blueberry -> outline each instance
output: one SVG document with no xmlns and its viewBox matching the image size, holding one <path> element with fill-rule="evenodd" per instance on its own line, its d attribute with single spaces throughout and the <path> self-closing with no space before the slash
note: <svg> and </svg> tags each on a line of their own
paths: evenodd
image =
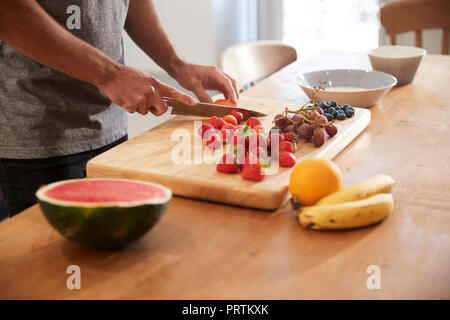
<svg viewBox="0 0 450 320">
<path fill-rule="evenodd" d="M 330 106 L 335 107 L 337 106 L 337 102 L 335 101 L 331 101 L 330 104 Z"/>
<path fill-rule="evenodd" d="M 349 118 L 353 117 L 355 113 L 355 111 L 350 109 L 346 109 L 348 110 L 345 110 L 345 115 Z"/>
<path fill-rule="evenodd" d="M 347 104 L 343 106 L 344 111 L 345 110 L 351 107 Z"/>
<path fill-rule="evenodd" d="M 333 116 L 333 117 L 337 118 L 336 117 L 338 113 L 335 109 L 334 111 L 330 112 Z"/>
<path fill-rule="evenodd" d="M 329 106 L 327 102 L 326 101 L 322 101 L 321 103 L 320 101 L 320 106 L 321 108 L 325 108 Z"/>
<path fill-rule="evenodd" d="M 314 103 L 314 107 L 315 105 L 316 107 L 320 105 L 318 103 Z"/>
<path fill-rule="evenodd" d="M 338 105 L 334 108 L 337 110 L 343 110 L 342 107 L 343 106 Z"/>
<path fill-rule="evenodd" d="M 327 119 L 328 121 L 332 121 L 334 118 L 332 114 L 328 113 L 324 113 L 324 115 Z"/>
<path fill-rule="evenodd" d="M 330 114 L 331 113 L 337 110 L 333 107 L 331 107 L 328 109 Z"/>
<path fill-rule="evenodd" d="M 337 113 L 336 119 L 339 120 L 345 120 L 346 118 L 346 116 L 344 112 L 341 112 Z"/>
</svg>

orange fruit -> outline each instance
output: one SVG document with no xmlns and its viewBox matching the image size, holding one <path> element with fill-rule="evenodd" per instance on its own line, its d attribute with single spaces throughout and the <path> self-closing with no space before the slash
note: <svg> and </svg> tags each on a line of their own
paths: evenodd
<svg viewBox="0 0 450 320">
<path fill-rule="evenodd" d="M 329 160 L 322 158 L 314 158 L 301 161 L 293 170 L 290 177 L 289 190 L 295 201 L 305 206 L 312 205 L 322 198 L 341 189 L 342 187 L 342 173 L 336 164 Z"/>
</svg>

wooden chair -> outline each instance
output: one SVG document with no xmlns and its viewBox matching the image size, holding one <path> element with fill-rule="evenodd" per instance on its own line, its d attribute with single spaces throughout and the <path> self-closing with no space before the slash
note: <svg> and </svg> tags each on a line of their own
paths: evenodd
<svg viewBox="0 0 450 320">
<path fill-rule="evenodd" d="M 411 31 L 415 31 L 415 45 L 422 48 L 422 30 L 426 29 L 443 28 L 442 47 L 441 54 L 449 54 L 449 40 L 450 18 L 450 0 L 398 0 L 386 2 L 380 9 L 380 20 L 390 38 L 392 46 L 396 44 L 396 34 Z"/>
<path fill-rule="evenodd" d="M 297 60 L 297 53 L 294 48 L 276 41 L 254 41 L 235 45 L 228 48 L 223 51 L 219 58 L 218 65 L 222 70 L 234 78 L 237 82 L 240 91 L 244 91 L 259 81 L 281 69 L 285 66 Z"/>
</svg>

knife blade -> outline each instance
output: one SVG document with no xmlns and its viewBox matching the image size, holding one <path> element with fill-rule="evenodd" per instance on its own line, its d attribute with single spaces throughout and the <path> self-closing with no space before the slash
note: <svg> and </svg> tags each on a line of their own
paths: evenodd
<svg viewBox="0 0 450 320">
<path fill-rule="evenodd" d="M 204 103 L 200 102 L 193 106 L 187 105 L 177 100 L 164 98 L 167 105 L 172 107 L 172 114 L 178 115 L 197 116 L 208 117 L 215 116 L 222 117 L 229 114 L 232 109 L 237 109 L 248 112 L 249 116 L 256 117 L 263 117 L 267 115 L 263 113 L 258 111 L 237 107 L 233 107 L 229 106 Z"/>
</svg>

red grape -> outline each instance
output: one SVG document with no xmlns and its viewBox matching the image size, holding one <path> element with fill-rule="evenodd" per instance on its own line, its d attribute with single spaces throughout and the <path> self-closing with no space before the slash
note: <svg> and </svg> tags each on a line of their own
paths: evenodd
<svg viewBox="0 0 450 320">
<path fill-rule="evenodd" d="M 290 123 L 289 119 L 285 117 L 285 116 L 281 114 L 278 114 L 274 117 L 274 121 L 275 125 L 281 128 L 282 127 L 284 127 L 290 124 Z"/>
<path fill-rule="evenodd" d="M 334 124 L 330 124 L 325 127 L 325 129 L 329 136 L 332 137 L 337 134 L 338 129 L 337 128 Z"/>
<path fill-rule="evenodd" d="M 300 115 L 296 114 L 293 116 L 292 116 L 291 120 L 296 124 L 294 125 L 299 126 L 303 124 L 303 119 Z"/>
<path fill-rule="evenodd" d="M 323 115 L 319 115 L 316 119 L 315 122 L 319 124 L 326 124 L 328 122 L 327 118 Z"/>
<path fill-rule="evenodd" d="M 307 140 L 311 139 L 311 138 L 313 134 L 313 128 L 311 125 L 307 124 L 302 124 L 304 125 L 301 125 L 298 131 L 299 135 L 304 139 Z"/>
<path fill-rule="evenodd" d="M 291 124 L 283 128 L 282 132 L 285 133 L 292 132 L 294 128 L 295 127 Z"/>
<path fill-rule="evenodd" d="M 324 129 L 316 129 L 312 137 L 312 141 L 316 147 L 318 147 L 322 146 L 325 142 L 327 135 Z"/>
<path fill-rule="evenodd" d="M 319 114 L 313 110 L 307 110 L 305 113 L 305 117 L 309 120 L 315 120 Z"/>
</svg>

